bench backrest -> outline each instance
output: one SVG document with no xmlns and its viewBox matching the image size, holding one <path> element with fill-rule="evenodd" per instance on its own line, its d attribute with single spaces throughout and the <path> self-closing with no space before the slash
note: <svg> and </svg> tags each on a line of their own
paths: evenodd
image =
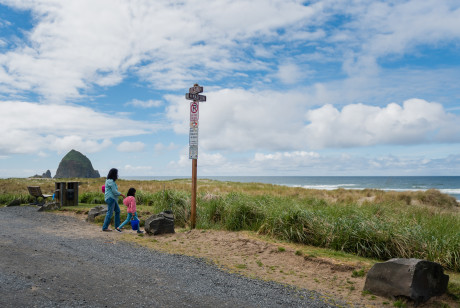
<svg viewBox="0 0 460 308">
<path fill-rule="evenodd" d="M 43 196 L 40 186 L 29 186 L 27 187 L 29 192 L 32 196 L 39 197 Z"/>
</svg>

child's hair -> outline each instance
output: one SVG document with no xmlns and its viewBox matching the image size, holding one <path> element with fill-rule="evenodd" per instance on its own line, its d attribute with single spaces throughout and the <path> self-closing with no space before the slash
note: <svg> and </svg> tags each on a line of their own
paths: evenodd
<svg viewBox="0 0 460 308">
<path fill-rule="evenodd" d="M 127 196 L 135 196 L 136 190 L 135 188 L 130 188 L 127 193 Z"/>
</svg>

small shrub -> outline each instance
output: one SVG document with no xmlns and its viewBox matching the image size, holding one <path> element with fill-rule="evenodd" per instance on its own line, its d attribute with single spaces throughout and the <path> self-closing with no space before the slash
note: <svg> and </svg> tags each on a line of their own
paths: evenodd
<svg viewBox="0 0 460 308">
<path fill-rule="evenodd" d="M 278 247 L 278 252 L 284 252 L 287 250 L 283 247 Z"/>
<path fill-rule="evenodd" d="M 295 255 L 300 256 L 304 255 L 303 254 L 302 251 L 298 250 L 296 252 L 295 250 Z"/>
<path fill-rule="evenodd" d="M 394 307 L 405 308 L 407 307 L 407 303 L 404 301 L 400 299 L 396 301 L 393 304 Z"/>
<path fill-rule="evenodd" d="M 353 271 L 351 276 L 354 278 L 360 277 L 364 277 L 365 275 L 365 270 L 363 269 L 358 270 L 360 271 L 354 270 Z"/>
</svg>

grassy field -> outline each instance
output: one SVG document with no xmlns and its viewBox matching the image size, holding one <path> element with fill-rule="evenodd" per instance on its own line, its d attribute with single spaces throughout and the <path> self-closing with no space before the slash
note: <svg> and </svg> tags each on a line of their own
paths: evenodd
<svg viewBox="0 0 460 308">
<path fill-rule="evenodd" d="M 460 207 L 455 199 L 436 190 L 429 190 L 425 192 L 387 192 L 369 189 L 363 190 L 349 190 L 339 189 L 330 191 L 305 189 L 255 183 L 240 183 L 199 180 L 197 202 L 197 228 L 206 229 L 218 229 L 234 231 L 245 230 L 252 231 L 286 241 L 327 248 L 355 254 L 359 256 L 385 260 L 396 257 L 425 259 L 440 263 L 448 270 L 460 272 Z M 150 215 L 171 208 L 175 215 L 176 225 L 186 227 L 190 217 L 190 201 L 191 181 L 182 179 L 169 181 L 139 181 L 117 180 L 119 188 L 124 194 L 131 186 L 138 190 L 137 196 L 138 210 L 141 222 Z M 27 203 L 33 200 L 27 193 L 27 185 L 40 185 L 44 194 L 54 191 L 54 179 L 0 179 L 0 204 L 7 204 L 13 200 L 18 200 L 22 203 Z M 79 191 L 79 200 L 83 205 L 78 206 L 77 211 L 85 211 L 96 204 L 104 204 L 104 199 L 101 189 L 105 179 L 72 179 L 80 182 Z"/>
</svg>

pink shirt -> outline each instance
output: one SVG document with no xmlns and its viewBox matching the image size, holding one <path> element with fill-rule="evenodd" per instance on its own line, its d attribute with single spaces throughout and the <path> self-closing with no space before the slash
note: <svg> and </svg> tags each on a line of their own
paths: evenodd
<svg viewBox="0 0 460 308">
<path fill-rule="evenodd" d="M 129 213 L 133 213 L 133 215 L 136 211 L 136 201 L 134 196 L 127 196 L 123 201 L 123 203 L 126 207 L 127 205 L 127 212 Z"/>
</svg>

